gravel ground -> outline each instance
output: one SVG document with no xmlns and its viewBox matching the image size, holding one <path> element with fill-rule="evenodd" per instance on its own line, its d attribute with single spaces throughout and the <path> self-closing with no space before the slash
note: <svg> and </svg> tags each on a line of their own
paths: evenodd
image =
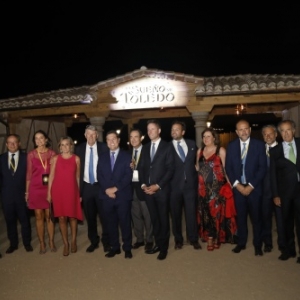
<svg viewBox="0 0 300 300">
<path fill-rule="evenodd" d="M 247 249 L 238 254 L 231 253 L 232 245 L 228 244 L 222 245 L 220 249 L 210 252 L 206 250 L 206 244 L 201 243 L 203 250 L 194 250 L 192 246 L 185 244 L 182 250 L 174 250 L 174 242 L 171 236 L 169 252 L 166 260 L 160 262 L 156 258 L 157 254 L 151 255 L 145 254 L 142 248 L 133 251 L 133 256 L 131 260 L 125 259 L 123 252 L 113 258 L 105 258 L 102 246 L 93 253 L 84 252 L 88 245 L 86 222 L 78 227 L 78 252 L 67 257 L 62 256 L 63 247 L 57 223 L 55 240 L 58 250 L 55 254 L 48 250 L 46 254 L 40 256 L 33 215 L 31 218 L 33 234 L 32 244 L 34 251 L 27 254 L 21 242 L 18 250 L 11 254 L 4 254 L 9 245 L 6 235 L 5 222 L 0 208 L 0 251 L 2 255 L 0 262 L 0 300 L 32 299 L 53 300 L 83 299 L 88 300 L 100 299 L 117 300 L 121 299 L 142 300 L 196 299 L 207 300 L 229 299 L 264 300 L 300 299 L 300 264 L 296 264 L 296 259 L 290 259 L 284 262 L 278 260 L 279 252 L 277 248 L 261 257 L 254 257 L 254 249 L 251 243 L 252 236 L 250 235 Z M 274 231 L 274 245 L 276 245 L 276 235 Z"/>
</svg>

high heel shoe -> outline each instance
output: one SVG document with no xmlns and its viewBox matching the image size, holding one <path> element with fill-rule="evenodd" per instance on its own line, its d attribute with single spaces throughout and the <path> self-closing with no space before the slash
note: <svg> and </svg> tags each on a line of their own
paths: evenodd
<svg viewBox="0 0 300 300">
<path fill-rule="evenodd" d="M 69 243 L 66 245 L 64 245 L 63 254 L 63 256 L 68 256 L 69 254 Z"/>
<path fill-rule="evenodd" d="M 40 249 L 39 254 L 45 254 L 46 252 L 46 244 L 44 242 L 40 242 Z"/>
<path fill-rule="evenodd" d="M 49 241 L 50 251 L 53 252 L 57 252 L 57 249 L 53 241 L 51 241 L 53 242 Z"/>
<path fill-rule="evenodd" d="M 77 244 L 76 243 L 72 243 L 71 246 L 71 253 L 76 253 L 77 251 Z"/>
<path fill-rule="evenodd" d="M 207 250 L 209 251 L 213 251 L 214 250 L 214 246 L 212 237 L 209 237 L 207 243 Z"/>
<path fill-rule="evenodd" d="M 219 249 L 221 245 L 216 239 L 214 242 L 214 249 Z"/>
</svg>

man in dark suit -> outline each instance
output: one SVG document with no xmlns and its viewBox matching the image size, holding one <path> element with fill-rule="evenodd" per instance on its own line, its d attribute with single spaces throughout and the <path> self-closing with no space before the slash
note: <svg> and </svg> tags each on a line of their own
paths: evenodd
<svg viewBox="0 0 300 300">
<path fill-rule="evenodd" d="M 153 254 L 159 252 L 157 259 L 164 260 L 167 256 L 169 244 L 170 232 L 169 214 L 170 188 L 170 181 L 175 170 L 174 151 L 169 143 L 161 139 L 160 135 L 161 129 L 159 121 L 153 119 L 147 121 L 147 132 L 151 142 L 145 145 L 142 150 L 140 179 L 141 187 L 145 193 L 146 204 L 147 204 L 150 214 L 153 227 L 153 233 L 155 240 L 155 246 L 151 249 L 146 251 L 147 254 Z"/>
<path fill-rule="evenodd" d="M 130 166 L 131 162 L 131 155 L 126 151 L 119 148 L 120 139 L 118 135 L 115 131 L 109 131 L 106 136 L 106 140 L 109 150 L 100 155 L 98 164 L 97 173 L 100 185 L 100 198 L 103 202 L 103 209 L 106 223 L 108 227 L 109 241 L 111 249 L 105 256 L 109 258 L 121 253 L 119 237 L 119 226 L 121 230 L 123 244 L 122 248 L 125 253 L 125 258 L 130 259 L 132 258 L 132 254 L 131 250 L 132 246 L 131 210 L 132 194 L 132 188 L 131 184 L 132 180 L 132 170 Z"/>
<path fill-rule="evenodd" d="M 291 120 L 284 120 L 279 123 L 278 130 L 280 133 L 283 140 L 282 142 L 270 150 L 270 161 L 271 183 L 271 187 L 275 205 L 281 207 L 282 211 L 283 223 L 285 238 L 285 244 L 282 253 L 279 257 L 280 260 L 285 260 L 296 256 L 296 250 L 294 230 L 296 226 L 298 245 L 300 245 L 300 167 L 300 138 L 295 138 L 295 123 Z M 296 263 L 300 263 L 300 258 L 299 256 Z"/>
<path fill-rule="evenodd" d="M 98 135 L 97 128 L 92 125 L 88 125 L 85 130 L 85 137 L 88 142 L 83 143 L 76 147 L 75 152 L 79 157 L 81 162 L 80 165 L 80 196 L 82 200 L 85 215 L 88 227 L 88 237 L 91 243 L 85 251 L 90 253 L 99 247 L 100 238 L 98 234 L 97 223 L 97 215 L 99 215 L 102 228 L 102 242 L 105 252 L 109 252 L 110 248 L 108 241 L 108 234 L 102 211 L 102 204 L 99 198 L 99 183 L 96 174 L 99 155 L 103 152 L 108 150 L 108 149 L 105 143 L 97 141 Z"/>
<path fill-rule="evenodd" d="M 21 227 L 21 232 L 23 244 L 27 252 L 33 251 L 31 244 L 31 227 L 29 213 L 25 200 L 26 180 L 26 176 L 27 158 L 26 154 L 20 151 L 20 137 L 15 134 L 9 134 L 6 139 L 6 144 L 8 151 L 4 153 L 0 156 L 0 182 L 2 206 L 7 228 L 7 235 L 10 242 L 10 246 L 6 251 L 7 255 L 18 249 L 18 234 L 17 225 L 19 220 Z"/>
<path fill-rule="evenodd" d="M 271 188 L 270 169 L 270 148 L 277 146 L 276 136 L 277 138 L 277 128 L 273 125 L 265 125 L 262 129 L 262 135 L 265 142 L 267 162 L 268 162 L 268 167 L 266 175 L 264 179 L 263 186 L 262 209 L 262 241 L 264 244 L 264 252 L 271 252 L 273 248 L 272 227 L 273 211 L 275 214 L 277 237 L 277 242 L 280 250 L 284 247 L 284 240 L 282 219 L 282 215 L 281 208 L 274 205 Z"/>
<path fill-rule="evenodd" d="M 140 167 L 141 151 L 143 146 L 142 143 L 142 132 L 138 129 L 132 129 L 130 132 L 130 142 L 132 149 L 130 152 L 132 156 L 132 164 L 131 166 L 133 170 L 132 186 L 133 188 L 133 198 L 132 203 L 131 214 L 133 225 L 134 232 L 137 240 L 133 245 L 133 249 L 137 249 L 142 246 L 145 246 L 145 250 L 149 250 L 153 248 L 153 244 L 152 225 L 150 216 L 148 208 L 145 199 L 145 194 L 141 188 L 141 184 L 139 180 Z M 146 239 L 146 245 L 144 244 Z"/>
<path fill-rule="evenodd" d="M 183 138 L 186 130 L 186 126 L 184 122 L 174 121 L 171 128 L 171 135 L 173 139 L 171 143 L 175 159 L 175 170 L 171 182 L 171 188 L 170 203 L 172 222 L 172 228 L 175 241 L 175 249 L 182 249 L 183 245 L 182 224 L 182 212 L 184 207 L 187 237 L 191 245 L 197 250 L 202 249 L 198 241 L 197 222 L 196 218 L 197 210 L 197 184 L 198 184 L 196 168 L 195 169 L 197 148 L 195 141 Z"/>
<path fill-rule="evenodd" d="M 238 254 L 241 250 L 245 249 L 248 237 L 248 227 L 247 222 L 249 213 L 253 226 L 253 242 L 255 249 L 255 256 L 263 256 L 262 248 L 261 231 L 262 218 L 261 217 L 262 193 L 262 187 L 263 181 L 267 168 L 267 161 L 265 151 L 265 146 L 263 142 L 254 138 L 250 138 L 251 130 L 249 123 L 245 120 L 239 120 L 236 125 L 236 133 L 239 137 L 228 144 L 225 167 L 229 179 L 233 187 L 234 194 L 234 198 L 237 214 L 238 244 L 232 251 Z"/>
</svg>

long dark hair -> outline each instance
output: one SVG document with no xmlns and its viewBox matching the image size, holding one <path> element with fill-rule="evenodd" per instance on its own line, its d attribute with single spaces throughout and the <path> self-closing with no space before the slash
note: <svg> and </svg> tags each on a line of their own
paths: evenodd
<svg viewBox="0 0 300 300">
<path fill-rule="evenodd" d="M 48 148 L 51 147 L 51 140 L 47 134 L 42 130 L 37 130 L 34 134 L 32 139 L 34 146 L 34 148 L 37 148 L 37 146 L 35 142 L 35 138 L 36 134 L 42 134 L 45 138 L 47 141 L 46 140 L 46 145 L 44 145 Z"/>
</svg>

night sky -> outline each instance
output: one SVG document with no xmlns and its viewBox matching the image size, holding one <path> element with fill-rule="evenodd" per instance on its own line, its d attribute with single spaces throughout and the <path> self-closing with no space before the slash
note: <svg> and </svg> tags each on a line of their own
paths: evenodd
<svg viewBox="0 0 300 300">
<path fill-rule="evenodd" d="M 296 4 L 283 5 L 264 8 L 253 3 L 246 3 L 233 6 L 213 2 L 207 5 L 200 1 L 172 2 L 128 2 L 120 4 L 116 2 L 88 2 L 77 4 L 73 1 L 62 1 L 55 5 L 46 2 L 32 5 L 27 2 L 18 4 L 14 2 L 6 3 L 2 10 L 4 16 L 1 20 L 1 71 L 0 100 L 41 92 L 90 85 L 131 72 L 144 66 L 148 68 L 200 76 L 223 76 L 243 74 L 300 74 L 300 24 L 299 11 Z M 140 124 L 141 129 L 145 130 L 145 124 Z M 71 131 L 80 132 L 75 126 Z M 170 138 L 169 132 L 165 135 Z M 83 133 L 78 136 L 83 138 Z"/>
<path fill-rule="evenodd" d="M 215 76 L 245 74 L 300 74 L 300 26 L 297 6 L 289 5 L 267 8 L 248 3 L 242 6 L 221 6 L 215 2 L 205 6 L 201 0 L 195 5 L 194 0 L 170 4 L 163 2 L 127 2 L 123 4 L 85 1 L 79 5 L 72 1 L 63 1 L 56 5 L 44 2 L 40 5 L 6 3 L 2 10 L 4 16 L 1 20 L 1 70 L 2 76 L 0 92 L 0 100 L 35 93 L 94 84 L 138 69 L 142 66 L 149 68 L 201 76 Z"/>
</svg>

